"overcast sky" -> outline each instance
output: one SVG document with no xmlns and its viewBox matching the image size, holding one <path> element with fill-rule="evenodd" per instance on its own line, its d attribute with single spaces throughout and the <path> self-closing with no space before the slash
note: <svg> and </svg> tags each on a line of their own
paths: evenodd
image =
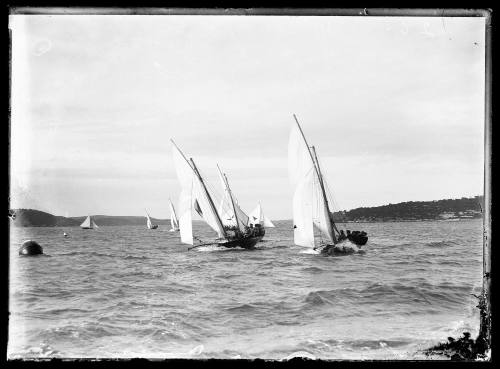
<svg viewBox="0 0 500 369">
<path fill-rule="evenodd" d="M 287 143 L 295 112 L 310 144 L 315 144 L 337 205 L 342 209 L 402 202 L 471 196 L 483 194 L 485 18 L 245 16 L 164 16 L 18 15 L 9 17 L 12 36 L 11 207 L 34 208 L 65 216 L 93 214 L 122 215 L 142 215 L 145 207 L 153 217 L 169 217 L 168 197 L 176 204 L 180 189 L 173 164 L 169 138 L 173 138 L 188 157 L 192 157 L 214 186 L 218 186 L 216 163 L 225 171 L 242 208 L 251 211 L 260 200 L 264 211 L 272 219 L 292 218 L 292 193 L 287 174 Z"/>
</svg>

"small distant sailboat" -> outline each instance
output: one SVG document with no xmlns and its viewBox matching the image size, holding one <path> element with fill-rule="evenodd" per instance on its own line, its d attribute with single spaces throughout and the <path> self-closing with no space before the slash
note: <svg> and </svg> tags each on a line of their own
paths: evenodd
<svg viewBox="0 0 500 369">
<path fill-rule="evenodd" d="M 179 231 L 179 222 L 176 214 L 175 209 L 169 197 L 169 204 L 170 208 L 171 216 L 170 215 L 171 229 L 168 231 L 171 232 Z"/>
<path fill-rule="evenodd" d="M 261 226 L 268 227 L 275 227 L 271 220 L 267 217 L 264 214 L 262 210 L 261 204 L 259 203 L 255 209 L 249 214 L 249 225 L 255 226 L 256 224 L 260 224 Z"/>
<path fill-rule="evenodd" d="M 146 211 L 147 223 L 147 228 L 150 229 L 157 229 L 158 227 L 158 225 L 153 223 L 151 220 L 151 219 L 147 211 L 145 210 Z"/>
<path fill-rule="evenodd" d="M 80 226 L 83 229 L 97 229 L 99 228 L 90 215 L 89 215 Z"/>
<path fill-rule="evenodd" d="M 358 251 L 357 246 L 365 245 L 368 239 L 366 232 L 357 231 L 352 233 L 348 230 L 346 235 L 343 230 L 339 231 L 333 219 L 333 213 L 330 209 L 326 190 L 327 185 L 322 173 L 314 146 L 309 146 L 297 119 L 293 114 L 296 124 L 290 133 L 288 152 L 290 181 L 294 187 L 293 206 L 294 240 L 295 245 L 320 249 L 322 254 L 333 255 L 351 253 Z M 320 231 L 321 241 L 319 245 L 315 246 L 314 226 Z M 343 242 L 348 239 L 356 245 L 349 246 Z"/>
<path fill-rule="evenodd" d="M 199 239 L 193 236 L 192 221 L 192 210 L 194 209 L 211 228 L 216 232 L 218 237 L 215 242 L 198 244 L 194 247 L 213 244 L 229 248 L 239 247 L 246 248 L 253 248 L 262 238 L 264 234 L 260 229 L 247 227 L 248 217 L 240 209 L 230 188 L 226 177 L 219 169 L 219 173 L 223 182 L 225 190 L 223 202 L 230 202 L 230 209 L 216 208 L 213 197 L 192 158 L 188 160 L 172 140 L 174 162 L 178 178 L 182 187 L 179 204 L 179 222 L 181 242 L 192 245 L 194 244 L 194 238 Z"/>
</svg>

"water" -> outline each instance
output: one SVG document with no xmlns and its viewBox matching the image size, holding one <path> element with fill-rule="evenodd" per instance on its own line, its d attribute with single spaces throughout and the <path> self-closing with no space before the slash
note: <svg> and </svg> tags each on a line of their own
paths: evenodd
<svg viewBox="0 0 500 369">
<path fill-rule="evenodd" d="M 353 224 L 349 228 L 366 230 L 370 238 L 364 249 L 367 253 L 336 257 L 326 257 L 308 252 L 292 243 L 291 221 L 274 222 L 278 228 L 266 230 L 265 242 L 258 243 L 258 250 L 202 248 L 190 251 L 178 240 L 178 233 L 170 233 L 165 225 L 154 231 L 141 227 L 102 227 L 96 231 L 69 227 L 51 228 L 11 228 L 10 312 L 8 358 L 61 357 L 65 358 L 134 357 L 157 358 L 250 358 L 281 359 L 301 355 L 324 359 L 426 359 L 421 350 L 466 331 L 477 334 L 479 319 L 476 299 L 471 294 L 480 294 L 482 279 L 482 222 L 478 220 L 456 222 L 420 222 Z M 36 240 L 43 246 L 46 256 L 20 257 L 17 250 L 26 239 Z M 209 235 L 209 228 L 200 224 L 194 226 Z"/>
</svg>

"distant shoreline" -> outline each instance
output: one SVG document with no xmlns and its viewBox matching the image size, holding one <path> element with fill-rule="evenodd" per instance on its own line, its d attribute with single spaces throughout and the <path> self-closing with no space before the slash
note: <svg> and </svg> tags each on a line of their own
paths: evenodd
<svg viewBox="0 0 500 369">
<path fill-rule="evenodd" d="M 334 221 L 338 223 L 376 223 L 401 222 L 445 221 L 449 222 L 476 219 L 481 219 L 484 206 L 484 196 L 476 196 L 471 198 L 451 199 L 413 202 L 413 201 L 374 207 L 358 208 L 347 211 L 340 211 L 333 213 Z M 79 226 L 87 216 L 73 217 L 63 217 L 33 209 L 12 209 L 10 212 L 11 224 L 16 227 L 46 227 L 69 226 Z M 129 226 L 146 224 L 146 216 L 117 216 L 93 215 L 94 221 L 100 226 Z M 170 225 L 170 219 L 162 219 L 152 218 L 152 221 L 160 225 Z"/>
</svg>

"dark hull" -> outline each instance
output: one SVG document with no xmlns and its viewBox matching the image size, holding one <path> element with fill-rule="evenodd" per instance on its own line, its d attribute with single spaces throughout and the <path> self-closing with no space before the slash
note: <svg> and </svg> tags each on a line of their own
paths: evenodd
<svg viewBox="0 0 500 369">
<path fill-rule="evenodd" d="M 149 228 L 150 229 L 157 229 L 158 227 L 158 225 L 154 225 Z"/>
<path fill-rule="evenodd" d="M 228 248 L 241 247 L 247 249 L 255 248 L 253 247 L 264 237 L 260 235 L 259 236 L 240 238 L 240 239 L 221 242 L 218 243 L 219 246 L 222 246 Z"/>
</svg>

